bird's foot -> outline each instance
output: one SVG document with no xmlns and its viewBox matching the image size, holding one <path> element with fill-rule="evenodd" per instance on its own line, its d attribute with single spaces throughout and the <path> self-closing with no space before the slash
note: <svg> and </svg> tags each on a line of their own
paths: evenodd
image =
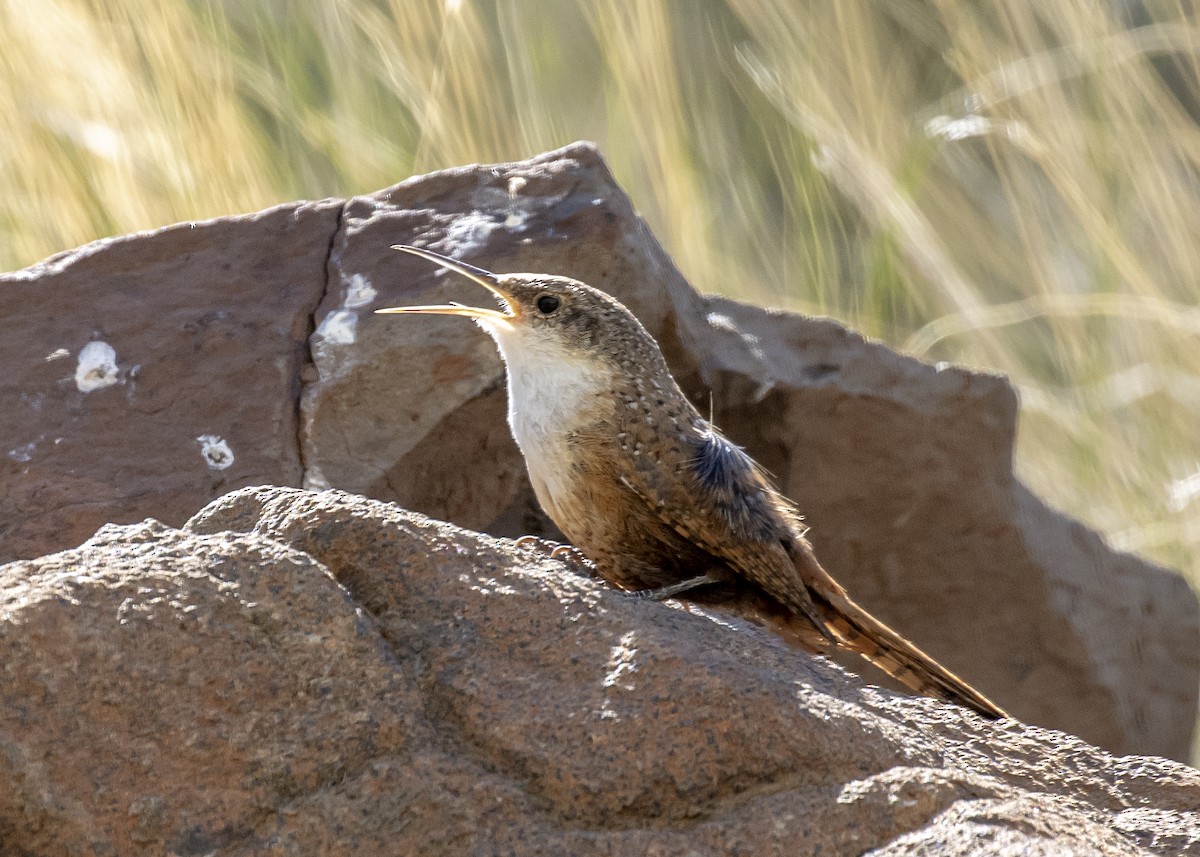
<svg viewBox="0 0 1200 857">
<path fill-rule="evenodd" d="M 721 578 L 705 574 L 662 587 L 650 589 L 630 591 L 626 593 L 628 596 L 644 600 L 661 601 L 702 586 L 723 582 Z"/>
<path fill-rule="evenodd" d="M 593 577 L 597 576 L 595 564 L 576 547 L 540 537 L 531 535 L 526 535 L 515 540 L 515 545 L 519 548 L 531 550 L 564 562 L 572 571 L 583 576 Z"/>
</svg>

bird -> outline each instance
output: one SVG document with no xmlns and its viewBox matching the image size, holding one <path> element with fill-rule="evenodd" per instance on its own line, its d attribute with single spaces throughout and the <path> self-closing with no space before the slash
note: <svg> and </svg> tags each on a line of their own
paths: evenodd
<svg viewBox="0 0 1200 857">
<path fill-rule="evenodd" d="M 764 469 L 699 413 L 677 384 L 656 341 L 629 309 L 605 292 L 565 276 L 529 273 L 497 274 L 421 247 L 399 244 L 392 247 L 444 267 L 491 291 L 497 308 L 450 304 L 378 308 L 380 314 L 436 314 L 469 318 L 493 338 L 505 365 L 508 384 L 508 421 L 539 503 L 552 521 L 604 579 L 620 589 L 652 600 L 681 597 L 703 601 L 733 590 L 758 608 L 760 614 L 806 648 L 824 654 L 840 648 L 858 654 L 915 692 L 964 706 L 991 720 L 1009 716 L 1002 708 L 855 602 L 818 561 L 797 507 L 776 489 Z"/>
</svg>

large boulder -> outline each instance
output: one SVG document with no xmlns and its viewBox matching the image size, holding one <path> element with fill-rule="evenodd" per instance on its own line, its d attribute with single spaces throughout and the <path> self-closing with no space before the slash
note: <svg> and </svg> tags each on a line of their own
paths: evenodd
<svg viewBox="0 0 1200 857">
<path fill-rule="evenodd" d="M 0 278 L 0 361 L 5 367 L 0 382 L 0 559 L 27 558 L 81 543 L 105 522 L 134 522 L 152 515 L 177 525 L 210 500 L 240 486 L 265 483 L 300 485 L 303 470 L 297 436 L 297 406 L 312 314 L 324 292 L 329 240 L 338 227 L 339 202 L 285 205 L 253 216 L 178 226 L 94 243 Z"/>
<path fill-rule="evenodd" d="M 348 489 L 496 535 L 555 532 L 537 508 L 517 449 L 506 431 L 503 369 L 488 338 L 460 319 L 376 317 L 370 311 L 390 304 L 481 300 L 479 288 L 388 247 L 397 242 L 420 244 L 498 271 L 530 270 L 573 275 L 618 295 L 656 335 L 685 391 L 771 472 L 808 518 L 821 560 L 863 604 L 1027 722 L 1071 731 L 1110 750 L 1188 757 L 1200 683 L 1200 608 L 1184 580 L 1168 570 L 1107 548 L 1093 531 L 1041 504 L 1012 474 L 1017 397 L 1002 377 L 913 361 L 827 320 L 777 313 L 693 292 L 659 246 L 591 146 L 578 144 L 522 162 L 442 171 L 352 200 L 306 203 L 92 245 L 0 279 L 6 331 L 0 350 L 8 370 L 0 380 L 0 558 L 27 558 L 76 544 L 102 522 L 131 523 L 149 515 L 175 526 L 219 493 L 259 483 Z"/>
<path fill-rule="evenodd" d="M 1200 853 L 1200 772 L 1163 759 L 1114 757 L 1075 738 L 1010 721 L 988 722 L 961 708 L 872 688 L 824 659 L 791 649 L 769 633 L 717 612 L 630 599 L 543 556 L 354 494 L 266 488 L 236 491 L 206 508 L 180 531 L 153 521 L 105 528 L 80 548 L 0 568 L 0 853 L 17 855 L 684 854 L 1013 854 L 1123 855 Z"/>
</svg>

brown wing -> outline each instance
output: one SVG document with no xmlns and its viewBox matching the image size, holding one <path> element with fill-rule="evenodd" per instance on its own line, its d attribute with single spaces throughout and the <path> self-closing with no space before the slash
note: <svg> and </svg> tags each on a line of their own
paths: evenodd
<svg viewBox="0 0 1200 857">
<path fill-rule="evenodd" d="M 694 444 L 695 454 L 668 467 L 634 466 L 625 479 L 628 489 L 675 531 L 762 588 L 770 597 L 809 620 L 829 641 L 860 655 L 915 691 L 962 704 L 992 718 L 1007 716 L 1001 708 L 853 601 L 819 563 L 806 539 L 800 518 L 789 502 L 775 491 L 753 460 L 714 430 L 699 433 Z"/>
<path fill-rule="evenodd" d="M 708 427 L 692 436 L 677 453 L 677 460 L 654 459 L 645 455 L 633 456 L 632 467 L 624 469 L 623 481 L 635 497 L 648 506 L 664 524 L 787 607 L 808 618 L 819 631 L 833 639 L 786 547 L 803 529 L 791 505 L 775 491 L 752 459 L 716 431 Z"/>
</svg>

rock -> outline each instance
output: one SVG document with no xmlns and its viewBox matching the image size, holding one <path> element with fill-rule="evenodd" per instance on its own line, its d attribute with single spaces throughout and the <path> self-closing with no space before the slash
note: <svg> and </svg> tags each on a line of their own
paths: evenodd
<svg viewBox="0 0 1200 857">
<path fill-rule="evenodd" d="M 457 318 L 362 317 L 353 342 L 322 341 L 319 330 L 369 284 L 377 306 L 488 300 L 479 287 L 388 247 L 395 243 L 415 243 L 496 271 L 542 271 L 573 276 L 615 294 L 633 310 L 662 345 L 677 379 L 704 413 L 712 402 L 717 424 L 769 469 L 808 518 L 819 557 L 856 599 L 1024 720 L 1077 733 L 1111 750 L 1188 758 L 1200 684 L 1200 607 L 1180 576 L 1137 558 L 1108 550 L 1094 532 L 1040 504 L 1014 476 L 1012 459 L 1017 410 L 1015 390 L 1000 376 L 920 363 L 828 321 L 775 312 L 693 292 L 641 221 L 593 148 L 579 145 L 514 164 L 453 170 L 417 178 L 347 204 L 331 262 L 330 290 L 321 304 L 313 354 L 318 376 L 302 397 L 307 486 L 349 489 L 496 535 L 558 534 L 537 508 L 518 451 L 502 425 L 505 406 L 502 365 L 488 337 Z"/>
<path fill-rule="evenodd" d="M 237 491 L 209 506 L 179 531 L 154 522 L 106 528 L 77 549 L 0 569 L 0 854 L 59 854 L 695 854 L 1020 853 L 1111 855 L 1200 853 L 1200 772 L 1162 759 L 1114 757 L 1075 738 L 1010 721 L 990 723 L 963 709 L 874 688 L 822 658 L 789 649 L 771 634 L 717 613 L 627 598 L 547 557 L 352 494 L 262 488 Z"/>
<path fill-rule="evenodd" d="M 0 414 L 0 560 L 31 557 L 80 543 L 106 522 L 130 523 L 152 515 L 177 526 L 208 501 L 236 487 L 267 482 L 298 486 L 302 477 L 296 425 L 297 400 L 312 312 L 324 292 L 325 263 L 340 208 L 336 203 L 288 205 L 251 216 L 176 226 L 88 245 L 0 279 L 4 336 L 0 338 Z"/>
<path fill-rule="evenodd" d="M 343 488 L 498 535 L 556 534 L 538 509 L 507 427 L 503 370 L 489 338 L 460 319 L 372 316 L 378 306 L 485 298 L 478 287 L 388 247 L 415 242 L 499 271 L 536 270 L 573 275 L 620 296 L 657 337 L 687 394 L 776 476 L 810 521 L 819 557 L 862 603 L 1024 720 L 1076 733 L 1110 750 L 1188 758 L 1200 679 L 1200 607 L 1179 575 L 1106 547 L 1095 533 L 1043 505 L 1012 476 L 1016 397 L 1000 377 L 919 363 L 827 321 L 768 311 L 692 292 L 589 145 L 577 144 L 520 163 L 444 170 L 353 200 L 286 206 L 255 216 L 184 226 L 91 246 L 4 278 L 6 329 L 22 332 L 0 346 L 11 370 L 0 383 L 0 412 L 18 415 L 0 429 L 0 558 L 26 558 L 76 544 L 103 521 L 129 523 L 150 515 L 175 526 L 224 490 L 255 483 Z"/>
</svg>

